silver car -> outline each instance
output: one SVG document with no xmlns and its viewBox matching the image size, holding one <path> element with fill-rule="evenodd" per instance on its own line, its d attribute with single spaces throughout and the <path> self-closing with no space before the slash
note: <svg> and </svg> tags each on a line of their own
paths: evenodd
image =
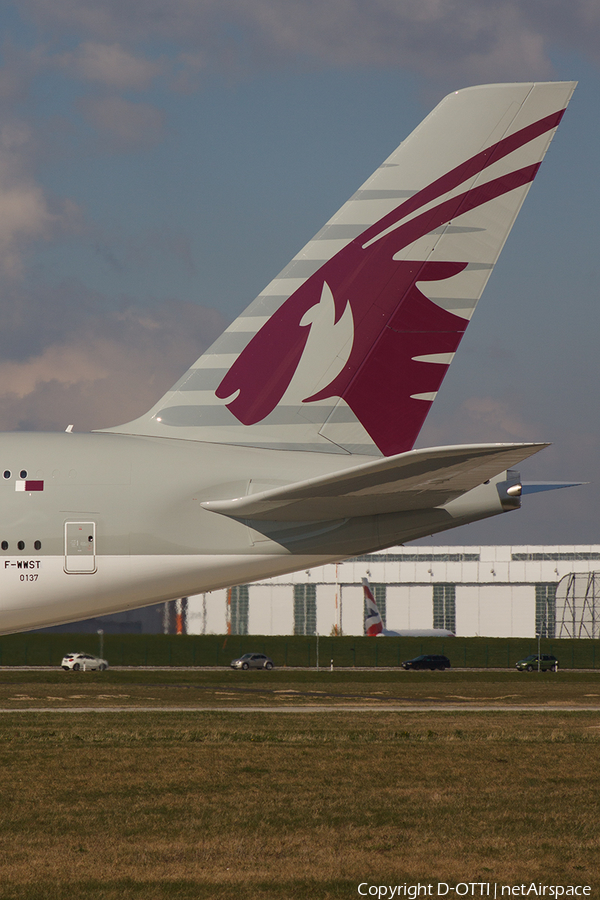
<svg viewBox="0 0 600 900">
<path fill-rule="evenodd" d="M 237 659 L 231 661 L 230 667 L 234 669 L 264 669 L 271 670 L 274 664 L 270 658 L 263 654 L 255 653 L 247 653 Z"/>
<path fill-rule="evenodd" d="M 108 668 L 108 662 L 104 659 L 85 653 L 67 653 L 63 658 L 61 665 L 65 671 L 85 671 L 98 670 L 103 671 Z"/>
</svg>

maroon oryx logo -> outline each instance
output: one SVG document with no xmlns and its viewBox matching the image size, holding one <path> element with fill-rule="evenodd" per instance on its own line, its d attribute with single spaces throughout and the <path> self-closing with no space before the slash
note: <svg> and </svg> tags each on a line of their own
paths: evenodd
<svg viewBox="0 0 600 900">
<path fill-rule="evenodd" d="M 218 399 L 232 398 L 227 407 L 242 424 L 253 425 L 272 413 L 288 388 L 301 359 L 312 326 L 301 322 L 309 310 L 320 302 L 326 285 L 335 303 L 335 323 L 339 321 L 350 303 L 355 339 L 344 367 L 327 386 L 302 399 L 304 403 L 327 398 L 343 398 L 383 454 L 390 455 L 411 449 L 447 369 L 447 365 L 418 358 L 455 352 L 469 321 L 432 303 L 418 287 L 419 283 L 450 278 L 467 268 L 465 262 L 395 260 L 395 256 L 414 242 L 457 217 L 532 181 L 540 166 L 538 162 L 473 187 L 435 205 L 435 201 L 525 144 L 557 126 L 565 110 L 561 110 L 508 136 L 431 183 L 366 230 L 325 263 L 290 296 L 255 335 L 231 367 L 216 390 Z"/>
</svg>

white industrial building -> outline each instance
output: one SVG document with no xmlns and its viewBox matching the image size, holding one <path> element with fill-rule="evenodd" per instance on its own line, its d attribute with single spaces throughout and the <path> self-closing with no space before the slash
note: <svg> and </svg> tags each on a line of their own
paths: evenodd
<svg viewBox="0 0 600 900">
<path fill-rule="evenodd" d="M 388 630 L 447 628 L 458 636 L 533 637 L 539 632 L 543 637 L 598 637 L 595 621 L 595 597 L 589 594 L 589 585 L 595 585 L 594 572 L 600 570 L 600 545 L 556 546 L 430 546 L 398 547 L 267 580 L 187 598 L 187 631 L 191 634 L 225 633 L 248 634 L 364 634 L 364 611 L 361 578 L 368 576 Z M 572 585 L 580 585 L 579 591 L 588 592 L 583 603 L 593 634 L 587 624 L 583 633 L 565 623 L 575 608 Z"/>
</svg>

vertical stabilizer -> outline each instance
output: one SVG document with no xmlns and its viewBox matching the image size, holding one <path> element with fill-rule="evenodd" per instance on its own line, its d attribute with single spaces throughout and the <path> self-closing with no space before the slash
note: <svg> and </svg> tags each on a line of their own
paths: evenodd
<svg viewBox="0 0 600 900">
<path fill-rule="evenodd" d="M 147 415 L 110 431 L 273 448 L 391 456 L 412 448 L 483 290 L 575 87 L 574 82 L 487 85 L 458 91 L 446 97 Z"/>
<path fill-rule="evenodd" d="M 363 578 L 362 581 L 364 597 L 365 611 L 364 633 L 368 636 L 376 636 L 383 635 L 384 631 L 382 619 L 367 578 Z"/>
</svg>

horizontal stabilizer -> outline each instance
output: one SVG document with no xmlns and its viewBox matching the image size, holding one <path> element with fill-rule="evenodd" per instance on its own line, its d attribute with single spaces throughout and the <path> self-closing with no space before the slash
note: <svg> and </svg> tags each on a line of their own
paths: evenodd
<svg viewBox="0 0 600 900">
<path fill-rule="evenodd" d="M 250 495 L 204 500 L 201 504 L 205 509 L 240 519 L 307 522 L 347 518 L 438 507 L 456 498 L 549 445 L 543 443 L 517 444 L 479 444 L 420 449 L 362 464 L 354 467 Z"/>
<path fill-rule="evenodd" d="M 585 482 L 522 482 L 521 495 L 542 492 L 553 490 L 578 486 L 581 486 Z"/>
</svg>

